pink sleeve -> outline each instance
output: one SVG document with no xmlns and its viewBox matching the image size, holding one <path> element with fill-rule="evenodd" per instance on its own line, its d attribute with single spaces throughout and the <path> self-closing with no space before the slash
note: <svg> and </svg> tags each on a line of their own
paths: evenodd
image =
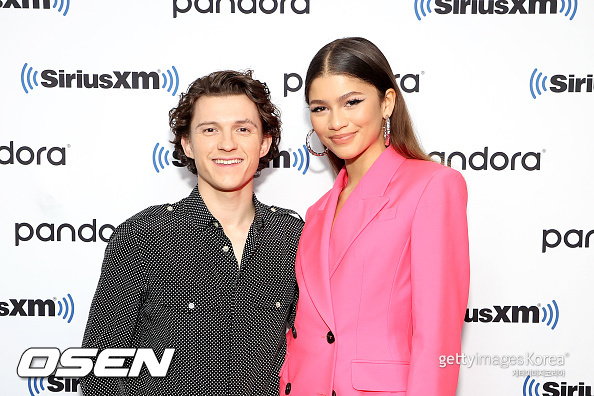
<svg viewBox="0 0 594 396">
<path fill-rule="evenodd" d="M 468 300 L 469 284 L 469 255 L 466 211 L 467 197 L 466 183 L 460 173 L 448 168 L 443 168 L 434 175 L 427 185 L 420 199 L 412 221 L 411 238 L 412 337 L 410 368 L 408 383 L 407 396 L 454 396 L 456 392 L 459 368 L 456 364 L 440 367 L 440 356 L 455 356 L 461 351 L 461 332 Z"/>
</svg>

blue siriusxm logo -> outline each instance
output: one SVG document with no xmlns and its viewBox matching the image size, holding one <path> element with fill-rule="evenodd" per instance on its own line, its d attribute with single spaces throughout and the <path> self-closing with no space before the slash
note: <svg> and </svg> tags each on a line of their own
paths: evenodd
<svg viewBox="0 0 594 396">
<path fill-rule="evenodd" d="M 110 73 L 96 74 L 83 73 L 83 70 L 78 70 L 74 73 L 68 73 L 63 70 L 57 70 L 47 69 L 40 72 L 25 62 L 20 72 L 20 79 L 21 85 L 25 93 L 29 93 L 38 87 L 53 88 L 106 89 L 142 89 L 165 90 L 173 96 L 176 96 L 179 86 L 179 75 L 174 65 L 164 72 L 160 70 L 148 72 L 142 71 L 138 72 L 132 71 L 114 71 Z"/>
<path fill-rule="evenodd" d="M 294 168 L 303 175 L 305 175 L 309 168 L 310 160 L 310 156 L 308 151 L 305 145 L 301 145 L 303 146 L 299 148 L 296 151 L 291 149 L 285 150 L 281 150 L 278 156 L 271 160 L 267 167 L 270 167 L 271 164 L 273 168 L 277 169 L 282 168 Z"/>
<path fill-rule="evenodd" d="M 552 299 L 552 304 L 546 304 L 546 308 L 540 304 L 533 306 L 495 306 L 487 308 L 467 308 L 465 318 L 465 322 L 470 323 L 495 323 L 499 322 L 506 323 L 517 323 L 528 324 L 533 323 L 535 324 L 540 323 L 545 325 L 553 330 L 557 327 L 560 315 L 558 305 L 556 301 Z"/>
<path fill-rule="evenodd" d="M 446 14 L 463 15 L 475 15 L 479 14 L 484 15 L 530 14 L 559 14 L 572 20 L 574 19 L 578 8 L 578 0 L 434 0 L 434 5 L 431 0 L 414 0 L 414 10 L 418 21 L 432 13 L 442 15 Z"/>
<path fill-rule="evenodd" d="M 7 9 L 13 8 L 16 9 L 53 9 L 57 11 L 64 16 L 66 16 L 69 10 L 70 6 L 70 0 L 59 0 L 59 8 L 58 5 L 58 0 L 54 0 L 53 5 L 54 6 L 50 6 L 51 0 L 21 0 L 19 3 L 19 0 L 7 0 L 3 2 L 0 0 L 0 8 Z"/>
<path fill-rule="evenodd" d="M 73 318 L 75 310 L 74 300 L 70 294 L 60 300 L 56 298 L 44 300 L 38 299 L 18 299 L 9 299 L 9 302 L 0 301 L 0 317 L 11 316 L 56 316 L 70 323 Z M 58 306 L 58 311 L 56 314 L 56 303 Z"/>
<path fill-rule="evenodd" d="M 43 391 L 45 391 L 45 386 L 44 388 L 43 382 L 45 378 L 30 378 L 32 377 L 28 378 L 28 389 L 31 396 L 35 396 L 39 394 Z M 38 386 L 38 381 L 39 383 L 39 389 Z"/>
<path fill-rule="evenodd" d="M 536 99 L 538 93 L 539 97 L 543 93 L 547 91 L 546 84 L 547 76 L 543 76 L 543 72 L 538 72 L 538 68 L 535 68 L 530 78 L 530 91 L 533 98 Z M 540 90 L 542 86 L 542 91 Z"/>
<path fill-rule="evenodd" d="M 545 320 L 547 326 L 551 327 L 552 331 L 556 328 L 559 318 L 559 309 L 557 304 L 555 300 L 552 300 L 553 306 L 551 304 L 547 304 L 548 312 L 547 316 L 547 310 L 544 306 L 540 306 L 543 312 L 543 317 L 540 323 L 545 323 Z M 547 319 L 548 316 L 548 321 Z"/>
<path fill-rule="evenodd" d="M 154 147 L 152 154 L 152 160 L 153 166 L 156 172 L 159 173 L 167 167 L 171 164 L 178 167 L 185 167 L 179 160 L 177 153 L 174 150 L 172 153 L 173 160 L 170 162 L 169 158 L 170 150 L 166 150 L 166 148 L 158 143 Z"/>
<path fill-rule="evenodd" d="M 580 396 L 589 396 L 593 395 L 591 385 L 586 385 L 584 381 L 580 381 L 577 385 L 569 385 L 564 381 L 560 383 L 553 381 L 548 381 L 544 383 L 540 392 L 539 389 L 541 384 L 529 376 L 527 376 L 523 385 L 523 396 L 573 396 L 571 395 Z"/>
<path fill-rule="evenodd" d="M 47 391 L 54 393 L 60 392 L 67 393 L 78 393 L 78 388 L 81 381 L 77 378 L 67 378 L 55 377 L 53 374 L 48 377 L 29 377 L 27 383 L 30 396 L 36 396 Z M 44 386 L 44 380 L 48 384 Z"/>
<path fill-rule="evenodd" d="M 535 99 L 547 92 L 558 93 L 590 93 L 594 92 L 594 74 L 589 74 L 585 77 L 580 78 L 573 74 L 566 75 L 562 74 L 554 74 L 550 79 L 535 67 L 530 76 L 529 85 L 531 96 Z"/>
</svg>

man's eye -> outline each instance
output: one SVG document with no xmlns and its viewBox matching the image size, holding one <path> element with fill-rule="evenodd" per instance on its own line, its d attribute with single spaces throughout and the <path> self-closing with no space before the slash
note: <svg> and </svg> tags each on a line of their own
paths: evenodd
<svg viewBox="0 0 594 396">
<path fill-rule="evenodd" d="M 213 128 L 206 128 L 202 131 L 205 133 L 214 133 L 215 131 L 215 129 Z"/>
<path fill-rule="evenodd" d="M 247 128 L 245 127 L 242 127 L 238 128 L 238 131 L 244 133 L 248 133 L 251 131 Z"/>
</svg>

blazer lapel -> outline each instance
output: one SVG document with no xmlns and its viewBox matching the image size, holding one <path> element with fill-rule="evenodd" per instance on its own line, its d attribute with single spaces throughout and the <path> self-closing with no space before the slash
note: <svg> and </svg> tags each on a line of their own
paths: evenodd
<svg viewBox="0 0 594 396">
<path fill-rule="evenodd" d="M 389 201 L 388 197 L 384 195 L 394 175 L 405 159 L 389 147 L 380 155 L 360 181 L 347 200 L 335 222 L 332 232 L 333 249 L 330 256 L 332 268 L 330 272 L 330 277 L 342 261 L 349 248 L 364 229 Z"/>
<path fill-rule="evenodd" d="M 300 244 L 301 253 L 300 258 L 305 286 L 319 314 L 329 328 L 335 329 L 330 288 L 330 270 L 328 258 L 330 234 L 338 197 L 342 189 L 345 172 L 344 168 L 339 174 L 333 188 L 327 196 L 325 201 L 321 202 L 317 210 L 311 212 L 306 221 Z"/>
</svg>

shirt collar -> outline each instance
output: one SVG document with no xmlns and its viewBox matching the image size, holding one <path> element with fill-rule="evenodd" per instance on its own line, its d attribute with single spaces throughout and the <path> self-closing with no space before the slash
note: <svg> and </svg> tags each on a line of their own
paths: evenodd
<svg viewBox="0 0 594 396">
<path fill-rule="evenodd" d="M 202 198 L 197 185 L 196 185 L 188 197 L 182 201 L 183 212 L 188 214 L 192 223 L 200 228 L 204 228 L 218 224 L 218 220 L 211 213 Z M 265 221 L 269 220 L 273 213 L 268 206 L 263 204 L 257 199 L 255 194 L 253 194 L 252 199 L 255 209 L 255 215 L 253 223 L 254 226 L 259 229 Z"/>
</svg>

